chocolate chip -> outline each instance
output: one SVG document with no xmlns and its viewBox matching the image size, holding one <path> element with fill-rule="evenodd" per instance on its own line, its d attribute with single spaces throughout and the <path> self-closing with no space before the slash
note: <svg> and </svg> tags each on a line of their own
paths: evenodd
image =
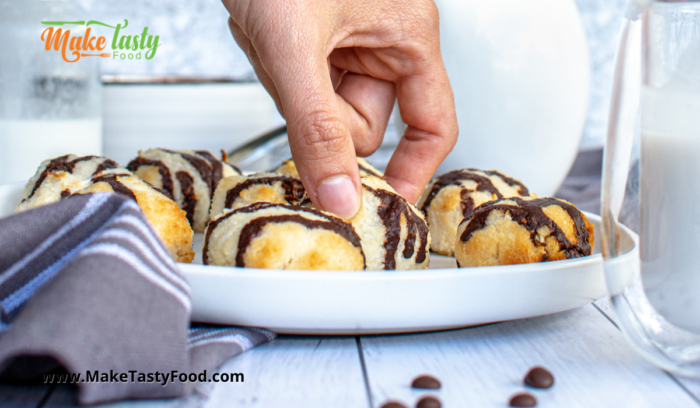
<svg viewBox="0 0 700 408">
<path fill-rule="evenodd" d="M 411 387 L 421 389 L 440 389 L 441 385 L 440 381 L 436 378 L 429 375 L 422 375 L 415 378 L 412 382 Z"/>
<path fill-rule="evenodd" d="M 534 396 L 530 394 L 524 393 L 520 393 L 522 394 L 517 394 L 513 396 L 510 400 L 509 405 L 513 407 L 532 407 L 536 406 L 537 402 Z"/>
<path fill-rule="evenodd" d="M 416 407 L 417 408 L 441 408 L 441 401 L 436 398 L 432 396 L 427 396 L 422 398 L 417 402 Z"/>
<path fill-rule="evenodd" d="M 399 402 L 395 401 L 390 401 L 385 403 L 380 407 L 383 408 L 407 408 L 405 405 Z"/>
<path fill-rule="evenodd" d="M 543 389 L 550 388 L 554 383 L 554 378 L 552 374 L 546 369 L 539 366 L 535 366 L 528 372 L 524 379 L 524 383 L 529 386 L 535 388 Z"/>
</svg>

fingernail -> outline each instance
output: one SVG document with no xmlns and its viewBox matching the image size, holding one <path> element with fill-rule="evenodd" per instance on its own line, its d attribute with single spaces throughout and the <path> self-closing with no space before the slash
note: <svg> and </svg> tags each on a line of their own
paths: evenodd
<svg viewBox="0 0 700 408">
<path fill-rule="evenodd" d="M 323 210 L 331 212 L 345 219 L 351 218 L 356 214 L 359 209 L 359 197 L 355 185 L 349 176 L 337 176 L 324 180 L 317 188 L 317 198 Z"/>
</svg>

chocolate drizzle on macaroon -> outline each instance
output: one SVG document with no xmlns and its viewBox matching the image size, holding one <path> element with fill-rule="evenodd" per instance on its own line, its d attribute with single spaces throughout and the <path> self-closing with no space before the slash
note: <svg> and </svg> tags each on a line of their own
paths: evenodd
<svg viewBox="0 0 700 408">
<path fill-rule="evenodd" d="M 243 191 L 256 185 L 274 185 L 274 183 L 279 182 L 285 193 L 284 198 L 287 202 L 293 205 L 298 205 L 305 198 L 305 190 L 301 181 L 297 178 L 281 175 L 279 176 L 259 177 L 246 179 L 234 187 L 227 191 L 225 200 L 224 207 L 228 209 L 232 208 L 234 203 Z"/>
<path fill-rule="evenodd" d="M 168 197 L 173 198 L 173 180 L 169 169 L 161 160 L 153 160 L 138 156 L 127 165 L 127 169 L 135 173 L 140 166 L 153 166 L 157 168 L 161 178 L 162 188 Z"/>
<path fill-rule="evenodd" d="M 161 149 L 164 151 L 171 154 L 179 155 L 193 166 L 200 175 L 202 179 L 209 189 L 210 195 L 214 193 L 216 187 L 223 176 L 222 163 L 208 152 L 202 151 L 197 151 L 196 153 L 201 156 L 205 157 L 205 159 L 191 154 L 165 149 Z M 201 153 L 207 153 L 205 155 Z"/>
<path fill-rule="evenodd" d="M 195 152 L 200 156 L 204 157 L 210 164 L 211 168 L 210 194 L 213 194 L 219 182 L 223 177 L 223 165 L 221 161 L 214 156 L 210 152 L 203 150 L 199 150 Z"/>
<path fill-rule="evenodd" d="M 366 172 L 366 173 L 383 179 L 385 177 L 384 176 L 373 169 L 365 166 L 358 162 L 358 166 L 359 170 Z"/>
<path fill-rule="evenodd" d="M 116 174 L 107 174 L 101 175 L 92 178 L 92 182 L 96 184 L 97 183 L 104 182 L 110 185 L 110 186 L 115 193 L 120 194 L 137 201 L 135 196 L 132 190 L 125 186 L 119 179 L 120 175 Z M 128 175 L 122 175 L 125 176 L 130 176 Z"/>
<path fill-rule="evenodd" d="M 416 256 L 415 263 L 420 264 L 425 261 L 427 252 L 427 241 L 429 231 L 426 222 L 411 209 L 406 201 L 396 194 L 380 189 L 375 189 L 365 185 L 364 187 L 382 201 L 378 207 L 377 214 L 381 219 L 386 229 L 386 238 L 384 243 L 385 253 L 384 265 L 386 270 L 391 270 L 396 269 L 396 261 L 395 257 L 399 247 L 401 232 L 401 218 L 405 218 L 408 230 L 402 255 L 405 259 L 409 259 L 413 256 L 416 238 L 419 237 L 421 242 Z"/>
<path fill-rule="evenodd" d="M 120 167 L 117 163 L 110 159 L 105 159 L 104 161 L 97 166 L 95 172 L 94 170 L 93 175 L 96 175 L 101 172 L 110 169 L 114 169 Z"/>
<path fill-rule="evenodd" d="M 488 217 L 493 210 L 500 210 L 509 215 L 511 219 L 527 229 L 530 233 L 530 239 L 535 246 L 543 246 L 547 244 L 537 239 L 537 230 L 544 225 L 550 229 L 550 236 L 554 236 L 559 242 L 560 250 L 567 259 L 576 258 L 590 255 L 592 251 L 590 244 L 589 233 L 582 215 L 578 209 L 569 203 L 553 198 L 546 197 L 527 200 L 515 197 L 506 199 L 503 201 L 513 201 L 513 204 L 496 201 L 483 204 L 465 216 L 469 221 L 459 238 L 462 242 L 466 242 L 474 232 L 483 229 L 486 225 Z M 551 205 L 557 205 L 566 211 L 573 221 L 577 240 L 575 244 L 569 241 L 562 229 L 550 218 L 544 213 L 543 208 Z M 548 260 L 545 252 L 543 261 Z"/>
<path fill-rule="evenodd" d="M 236 266 L 241 267 L 245 266 L 244 259 L 245 254 L 252 240 L 259 235 L 267 224 L 276 223 L 294 222 L 304 226 L 309 229 L 324 229 L 335 233 L 341 236 L 356 247 L 361 248 L 359 236 L 355 232 L 351 225 L 340 221 L 329 219 L 328 221 L 314 220 L 307 218 L 297 214 L 287 214 L 283 215 L 268 216 L 255 218 L 246 224 L 241 231 L 238 242 L 238 251 L 236 257 Z M 363 264 L 366 268 L 366 263 L 363 255 Z"/>
<path fill-rule="evenodd" d="M 41 185 L 49 173 L 64 171 L 70 173 L 73 171 L 75 164 L 68 160 L 69 155 L 65 155 L 54 159 L 49 162 L 46 167 L 42 172 L 40 176 L 37 180 L 31 192 L 26 199 L 31 198 Z"/>
<path fill-rule="evenodd" d="M 361 249 L 360 237 L 355 231 L 353 226 L 339 218 L 333 217 L 309 208 L 291 206 L 283 204 L 263 203 L 256 203 L 251 205 L 234 210 L 210 222 L 208 226 L 203 249 L 204 256 L 203 261 L 205 265 L 209 264 L 207 256 L 211 234 L 221 222 L 236 214 L 251 213 L 269 208 L 283 208 L 299 212 L 305 212 L 323 218 L 323 220 L 316 220 L 304 217 L 298 214 L 288 214 L 265 216 L 252 219 L 243 227 L 239 235 L 236 259 L 236 266 L 241 267 L 245 266 L 244 261 L 244 255 L 253 239 L 259 235 L 267 224 L 274 223 L 294 222 L 302 225 L 310 229 L 323 229 L 331 231 L 339 235 L 356 247 Z M 363 251 L 363 269 L 367 267 Z"/>
<path fill-rule="evenodd" d="M 25 201 L 31 198 L 39 188 L 47 176 L 49 174 L 63 171 L 72 174 L 77 163 L 91 160 L 99 157 L 94 155 L 79 157 L 72 160 L 69 160 L 70 155 L 64 155 L 50 161 L 37 180 L 30 194 L 22 201 Z M 117 163 L 110 159 L 105 159 L 97 167 L 92 176 L 96 175 L 104 170 L 118 167 Z"/>
<path fill-rule="evenodd" d="M 468 171 L 480 171 L 490 176 L 497 176 L 503 180 L 507 184 L 512 187 L 516 187 L 516 185 L 518 189 L 518 193 L 522 196 L 529 196 L 530 194 L 528 189 L 523 183 L 519 181 L 496 170 L 480 170 L 469 168 Z"/>
<path fill-rule="evenodd" d="M 451 171 L 440 176 L 435 180 L 427 197 L 421 208 L 426 213 L 432 201 L 442 188 L 453 185 L 460 186 L 464 180 L 469 180 L 474 181 L 477 185 L 474 190 L 464 188 L 460 192 L 461 205 L 463 215 L 465 215 L 474 209 L 474 201 L 468 194 L 473 191 L 484 191 L 496 196 L 497 200 L 504 197 L 488 177 L 473 173 L 479 171 L 490 176 L 498 176 L 506 183 L 511 186 L 517 186 L 519 194 L 525 196 L 529 195 L 529 191 L 522 183 L 495 170 L 483 171 L 471 168 L 464 170 L 457 170 Z"/>
<path fill-rule="evenodd" d="M 179 171 L 175 174 L 178 181 L 179 181 L 183 197 L 183 200 L 181 208 L 186 212 L 186 217 L 190 224 L 190 225 L 194 225 L 194 220 L 195 208 L 197 203 L 198 197 L 194 189 L 194 180 L 190 174 L 184 171 Z"/>
<path fill-rule="evenodd" d="M 486 191 L 497 196 L 498 199 L 502 198 L 502 194 L 496 188 L 488 177 L 483 176 L 471 173 L 464 170 L 453 170 L 438 177 L 432 186 L 431 190 L 424 203 L 421 209 L 426 212 L 432 201 L 442 188 L 452 185 L 460 186 L 463 181 L 467 180 L 471 180 L 477 183 L 475 191 Z M 465 195 L 471 191 L 463 188 L 459 195 L 462 200 L 462 205 L 463 213 L 467 212 L 473 208 L 473 201 Z M 468 202 L 464 203 L 468 198 Z M 468 203 L 471 202 L 471 207 Z"/>
</svg>

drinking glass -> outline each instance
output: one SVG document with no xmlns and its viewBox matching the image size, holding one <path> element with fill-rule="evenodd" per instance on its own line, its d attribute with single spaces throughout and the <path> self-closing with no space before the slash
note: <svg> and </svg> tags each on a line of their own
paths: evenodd
<svg viewBox="0 0 700 408">
<path fill-rule="evenodd" d="M 700 372 L 700 1 L 652 1 L 632 0 L 627 11 L 618 52 L 608 136 L 604 160 L 602 200 L 602 238 L 605 271 L 611 302 L 619 326 L 635 349 L 648 359 L 667 371 L 697 377 Z M 619 232 L 622 227 L 638 233 L 638 248 L 632 259 L 626 259 Z"/>
<path fill-rule="evenodd" d="M 25 181 L 29 179 L 43 160 L 71 153 L 79 155 L 98 155 L 102 153 L 102 98 L 99 74 L 99 57 L 83 58 L 73 63 L 62 61 L 60 49 L 47 51 L 41 37 L 47 26 L 42 21 L 72 21 L 90 19 L 75 0 L 0 0 L 0 184 Z M 73 37 L 84 37 L 85 26 L 67 25 L 62 29 L 70 30 Z"/>
</svg>

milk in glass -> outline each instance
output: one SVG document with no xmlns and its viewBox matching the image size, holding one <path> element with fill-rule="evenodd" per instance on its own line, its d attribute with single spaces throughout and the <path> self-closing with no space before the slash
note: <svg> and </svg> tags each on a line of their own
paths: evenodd
<svg viewBox="0 0 700 408">
<path fill-rule="evenodd" d="M 49 26 L 41 22 L 56 21 L 75 21 L 89 19 L 87 13 L 76 0 L 51 1 L 47 0 L 0 0 L 0 184 L 16 182 L 27 182 L 44 160 L 71 153 L 79 155 L 100 155 L 102 151 L 101 103 L 102 99 L 99 71 L 99 57 L 85 57 L 74 63 L 64 61 L 60 52 L 52 48 L 46 49 L 41 40 L 42 33 Z M 71 39 L 86 35 L 87 25 L 67 24 L 60 27 L 71 32 Z"/>
<path fill-rule="evenodd" d="M 700 94 L 695 87 L 700 86 L 677 78 L 660 88 L 643 87 L 641 102 L 641 157 L 642 169 L 640 203 L 640 241 L 642 281 L 649 300 L 658 313 L 675 326 L 700 334 Z"/>
</svg>

